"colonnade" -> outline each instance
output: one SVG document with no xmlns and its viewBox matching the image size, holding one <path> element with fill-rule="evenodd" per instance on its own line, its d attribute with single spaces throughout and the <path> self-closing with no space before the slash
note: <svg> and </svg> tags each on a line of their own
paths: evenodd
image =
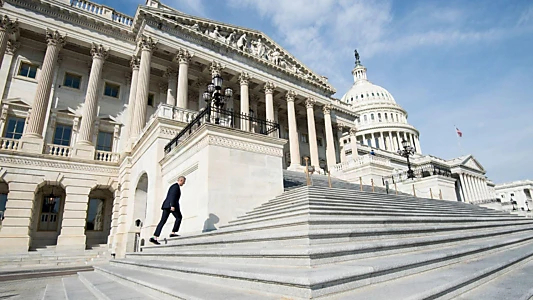
<svg viewBox="0 0 533 300">
<path fill-rule="evenodd" d="M 393 152 L 403 149 L 401 143 L 402 140 L 405 140 L 409 142 L 409 144 L 415 148 L 415 152 L 421 154 L 421 150 L 419 138 L 417 135 L 404 131 L 377 131 L 379 132 L 363 133 L 356 136 L 361 139 L 361 144 L 367 145 L 367 140 L 370 140 L 370 146 L 376 148 Z M 376 142 L 376 137 L 378 140 L 378 145 Z"/>
<path fill-rule="evenodd" d="M 464 173 L 460 173 L 460 179 L 461 189 L 466 202 L 470 202 L 471 203 L 486 200 L 491 198 L 489 191 L 487 187 L 486 179 L 479 176 L 462 172 Z"/>
</svg>

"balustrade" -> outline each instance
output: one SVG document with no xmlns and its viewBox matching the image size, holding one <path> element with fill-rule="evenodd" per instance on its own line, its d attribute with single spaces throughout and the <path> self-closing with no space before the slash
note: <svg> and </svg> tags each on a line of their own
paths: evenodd
<svg viewBox="0 0 533 300">
<path fill-rule="evenodd" d="M 0 150 L 18 150 L 19 146 L 19 140 L 6 138 L 0 138 Z"/>
<path fill-rule="evenodd" d="M 360 156 L 355 159 L 351 159 L 345 162 L 337 164 L 331 167 L 332 172 L 343 172 L 347 171 L 352 170 L 360 166 L 367 164 L 376 164 L 386 166 L 391 166 L 391 163 L 389 159 L 374 156 L 374 155 L 367 154 L 367 155 Z"/>
<path fill-rule="evenodd" d="M 72 147 L 59 145 L 51 144 L 45 146 L 45 154 L 62 157 L 70 157 L 72 152 Z"/>
<path fill-rule="evenodd" d="M 97 150 L 95 154 L 95 160 L 99 161 L 108 162 L 118 162 L 120 157 L 119 153 L 104 151 Z"/>
<path fill-rule="evenodd" d="M 80 0 L 71 0 L 70 3 L 72 7 L 76 7 L 90 13 L 103 17 L 117 23 L 119 23 L 130 27 L 133 23 L 133 18 L 126 15 L 118 12 L 106 6 L 91 2 L 92 1 Z"/>
</svg>

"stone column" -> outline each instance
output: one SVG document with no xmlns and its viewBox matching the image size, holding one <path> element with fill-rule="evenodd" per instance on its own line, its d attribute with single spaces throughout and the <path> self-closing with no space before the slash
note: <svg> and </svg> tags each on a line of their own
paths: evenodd
<svg viewBox="0 0 533 300">
<path fill-rule="evenodd" d="M 420 143 L 419 138 L 419 136 L 416 136 L 415 139 L 416 148 L 418 153 L 421 154 L 422 154 Z"/>
<path fill-rule="evenodd" d="M 84 106 L 83 108 L 78 140 L 76 145 L 75 156 L 79 157 L 88 158 L 94 157 L 95 148 L 92 142 L 94 123 L 97 116 L 98 101 L 99 95 L 98 91 L 101 84 L 101 78 L 104 62 L 108 55 L 108 49 L 105 49 L 103 45 L 97 45 L 93 43 L 91 50 L 92 59 L 92 63 Z"/>
<path fill-rule="evenodd" d="M 346 162 L 346 150 L 344 145 L 343 136 L 344 126 L 340 125 L 339 124 L 337 128 L 338 130 L 338 139 L 340 155 L 340 161 L 341 163 Z"/>
<path fill-rule="evenodd" d="M 373 132 L 371 134 L 371 147 L 376 148 L 377 144 L 376 146 L 375 137 L 375 136 Z"/>
<path fill-rule="evenodd" d="M 8 77 L 16 50 L 19 48 L 20 44 L 19 42 L 14 42 L 10 40 L 7 42 L 6 55 L 7 55 L 4 63 L 0 60 L 0 99 L 3 99 Z M 0 131 L 1 134 L 4 131 Z"/>
<path fill-rule="evenodd" d="M 127 141 L 126 150 L 128 153 L 131 149 L 131 143 L 130 139 L 132 132 L 132 128 L 134 121 L 134 116 L 136 100 L 136 91 L 138 83 L 139 68 L 140 60 L 137 56 L 132 56 L 130 63 L 130 67 L 132 68 L 132 73 L 131 78 L 129 95 L 128 104 L 128 113 L 127 126 L 125 134 L 125 137 Z"/>
<path fill-rule="evenodd" d="M 240 84 L 240 103 L 241 109 L 240 107 L 241 114 L 249 115 L 249 91 L 248 86 L 250 78 L 249 74 L 247 73 L 241 73 L 239 78 Z M 250 130 L 249 126 L 249 122 L 248 122 L 244 120 L 240 120 L 241 124 L 241 130 L 245 131 L 249 131 Z"/>
<path fill-rule="evenodd" d="M 199 78 L 197 82 L 195 84 L 198 89 L 198 111 L 202 111 L 206 106 L 206 104 L 204 100 L 203 99 L 203 94 L 206 89 L 207 85 L 207 83 L 203 80 Z"/>
<path fill-rule="evenodd" d="M 470 201 L 473 202 L 476 200 L 477 200 L 475 196 L 474 185 L 473 187 L 472 177 L 468 174 L 466 175 L 465 175 L 468 187 L 468 192 L 470 197 Z"/>
<path fill-rule="evenodd" d="M 274 119 L 273 97 L 273 92 L 275 88 L 275 86 L 272 82 L 268 82 L 264 84 L 265 96 L 265 102 L 266 120 L 269 121 L 273 121 Z"/>
<path fill-rule="evenodd" d="M 385 148 L 385 139 L 383 133 L 384 132 L 380 132 L 379 141 L 380 147 L 378 148 L 385 150 L 386 146 Z"/>
<path fill-rule="evenodd" d="M 274 107 L 274 123 L 279 124 L 280 124 L 279 117 L 279 107 L 280 106 L 276 105 Z M 276 131 L 273 133 L 273 137 L 277 137 L 280 138 L 281 136 L 280 137 L 281 128 L 281 124 L 279 130 L 280 131 Z M 316 136 L 316 131 L 315 133 L 315 138 Z"/>
<path fill-rule="evenodd" d="M 86 244 L 85 225 L 87 214 L 89 195 L 91 188 L 89 187 L 76 186 L 81 183 L 76 183 L 76 185 L 70 185 L 66 186 L 66 196 L 62 221 L 61 226 L 61 234 L 58 236 L 56 250 L 60 251 L 71 250 L 85 250 Z"/>
<path fill-rule="evenodd" d="M 469 196 L 467 192 L 466 179 L 464 173 L 459 173 L 460 179 L 460 184 L 462 192 L 463 202 L 467 202 L 466 203 L 470 202 Z"/>
<path fill-rule="evenodd" d="M 192 56 L 187 49 L 179 49 L 176 58 L 178 60 L 179 64 L 178 86 L 177 105 L 178 107 L 187 109 L 188 99 L 188 66 Z"/>
<path fill-rule="evenodd" d="M 135 107 L 131 137 L 134 140 L 138 138 L 146 122 L 146 109 L 149 93 L 150 72 L 152 52 L 156 46 L 156 42 L 150 37 L 142 36 L 139 41 L 139 47 L 141 50 L 141 56 L 137 88 L 136 92 Z"/>
<path fill-rule="evenodd" d="M 326 157 L 328 168 L 328 172 L 332 166 L 336 164 L 336 159 L 334 142 L 332 126 L 331 117 L 331 108 L 333 108 L 329 105 L 325 105 L 323 108 L 324 118 L 325 123 L 326 143 Z"/>
<path fill-rule="evenodd" d="M 295 91 L 289 91 L 286 95 L 288 118 L 289 135 L 290 151 L 291 164 L 288 168 L 289 170 L 300 171 L 301 169 L 300 157 L 299 144 L 295 106 L 294 102 L 295 98 Z"/>
<path fill-rule="evenodd" d="M 309 97 L 306 101 L 307 114 L 307 118 L 309 138 L 310 153 L 311 165 L 318 169 L 320 168 L 319 162 L 319 158 L 317 141 L 315 121 L 314 114 L 314 104 L 317 102 L 313 99 Z"/>
<path fill-rule="evenodd" d="M 18 21 L 11 21 L 9 17 L 5 15 L 4 15 L 0 21 L 0 68 L 2 63 L 10 35 L 17 31 L 18 29 Z"/>
<path fill-rule="evenodd" d="M 177 90 L 177 73 L 176 69 L 172 67 L 168 67 L 164 75 L 167 77 L 168 81 L 167 93 L 166 100 L 166 104 L 173 106 L 176 106 Z"/>
<path fill-rule="evenodd" d="M 358 149 L 356 133 L 357 133 L 357 131 L 355 127 L 351 127 L 350 130 L 349 135 L 350 133 L 350 139 L 352 151 L 352 159 L 357 159 L 358 155 L 357 149 Z"/>
<path fill-rule="evenodd" d="M 43 143 L 43 128 L 48 105 L 50 97 L 51 88 L 53 81 L 53 74 L 60 50 L 66 42 L 64 37 L 57 31 L 54 32 L 47 30 L 46 35 L 47 47 L 35 94 L 34 101 L 32 105 L 32 112 L 29 118 L 27 126 L 25 130 L 24 138 L 22 148 L 28 151 L 40 153 L 42 151 Z"/>
</svg>

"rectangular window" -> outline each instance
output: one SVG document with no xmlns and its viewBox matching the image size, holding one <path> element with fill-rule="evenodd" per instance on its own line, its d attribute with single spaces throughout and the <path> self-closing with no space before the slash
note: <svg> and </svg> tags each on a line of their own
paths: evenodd
<svg viewBox="0 0 533 300">
<path fill-rule="evenodd" d="M 154 107 L 154 96 L 155 98 L 154 94 L 149 94 L 147 104 L 149 106 Z"/>
<path fill-rule="evenodd" d="M 375 142 L 376 148 L 380 148 L 379 139 L 377 138 L 375 138 Z"/>
<path fill-rule="evenodd" d="M 81 76 L 69 73 L 65 73 L 65 76 L 63 85 L 66 87 L 68 87 L 76 89 L 80 89 L 81 79 L 82 78 Z"/>
<path fill-rule="evenodd" d="M 116 84 L 111 84 L 113 83 L 106 82 L 105 84 L 104 95 L 107 96 L 117 98 L 119 97 L 120 86 Z"/>
<path fill-rule="evenodd" d="M 12 139 L 20 139 L 22 135 L 24 128 L 25 123 L 25 119 L 23 118 L 13 117 L 9 117 L 7 122 L 7 126 L 4 135 L 4 137 Z"/>
<path fill-rule="evenodd" d="M 97 138 L 97 145 L 96 149 L 102 151 L 106 151 L 110 152 L 112 151 L 113 141 L 113 133 L 105 132 L 99 132 Z"/>
<path fill-rule="evenodd" d="M 29 64 L 31 63 L 21 62 L 19 70 L 18 75 L 21 76 L 35 79 L 36 77 L 38 67 L 37 65 Z"/>
<path fill-rule="evenodd" d="M 97 231 L 102 231 L 104 226 L 103 222 L 104 218 L 103 213 L 104 215 L 104 200 L 100 199 L 90 199 L 89 202 L 87 216 L 86 226 L 86 230 Z"/>
<path fill-rule="evenodd" d="M 304 143 L 308 143 L 308 135 L 303 133 L 300 135 L 301 140 L 300 141 Z"/>
<path fill-rule="evenodd" d="M 53 141 L 53 144 L 65 146 L 70 146 L 70 141 L 72 130 L 72 126 L 60 124 L 57 124 L 55 129 Z"/>
<path fill-rule="evenodd" d="M 371 139 L 367 139 L 367 146 L 371 147 L 372 146 L 371 141 Z"/>
<path fill-rule="evenodd" d="M 322 139 L 321 138 L 317 138 L 317 144 L 320 148 L 321 147 L 323 146 L 322 141 Z"/>
</svg>

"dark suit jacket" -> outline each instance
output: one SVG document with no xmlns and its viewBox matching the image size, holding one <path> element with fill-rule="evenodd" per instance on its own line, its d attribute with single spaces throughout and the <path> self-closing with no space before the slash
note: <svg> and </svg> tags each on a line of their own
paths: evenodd
<svg viewBox="0 0 533 300">
<path fill-rule="evenodd" d="M 169 189 L 166 197 L 163 203 L 161 208 L 164 209 L 169 209 L 172 207 L 178 208 L 179 206 L 179 199 L 181 195 L 181 192 L 180 187 L 178 183 L 173 183 L 175 184 L 171 185 Z"/>
</svg>

